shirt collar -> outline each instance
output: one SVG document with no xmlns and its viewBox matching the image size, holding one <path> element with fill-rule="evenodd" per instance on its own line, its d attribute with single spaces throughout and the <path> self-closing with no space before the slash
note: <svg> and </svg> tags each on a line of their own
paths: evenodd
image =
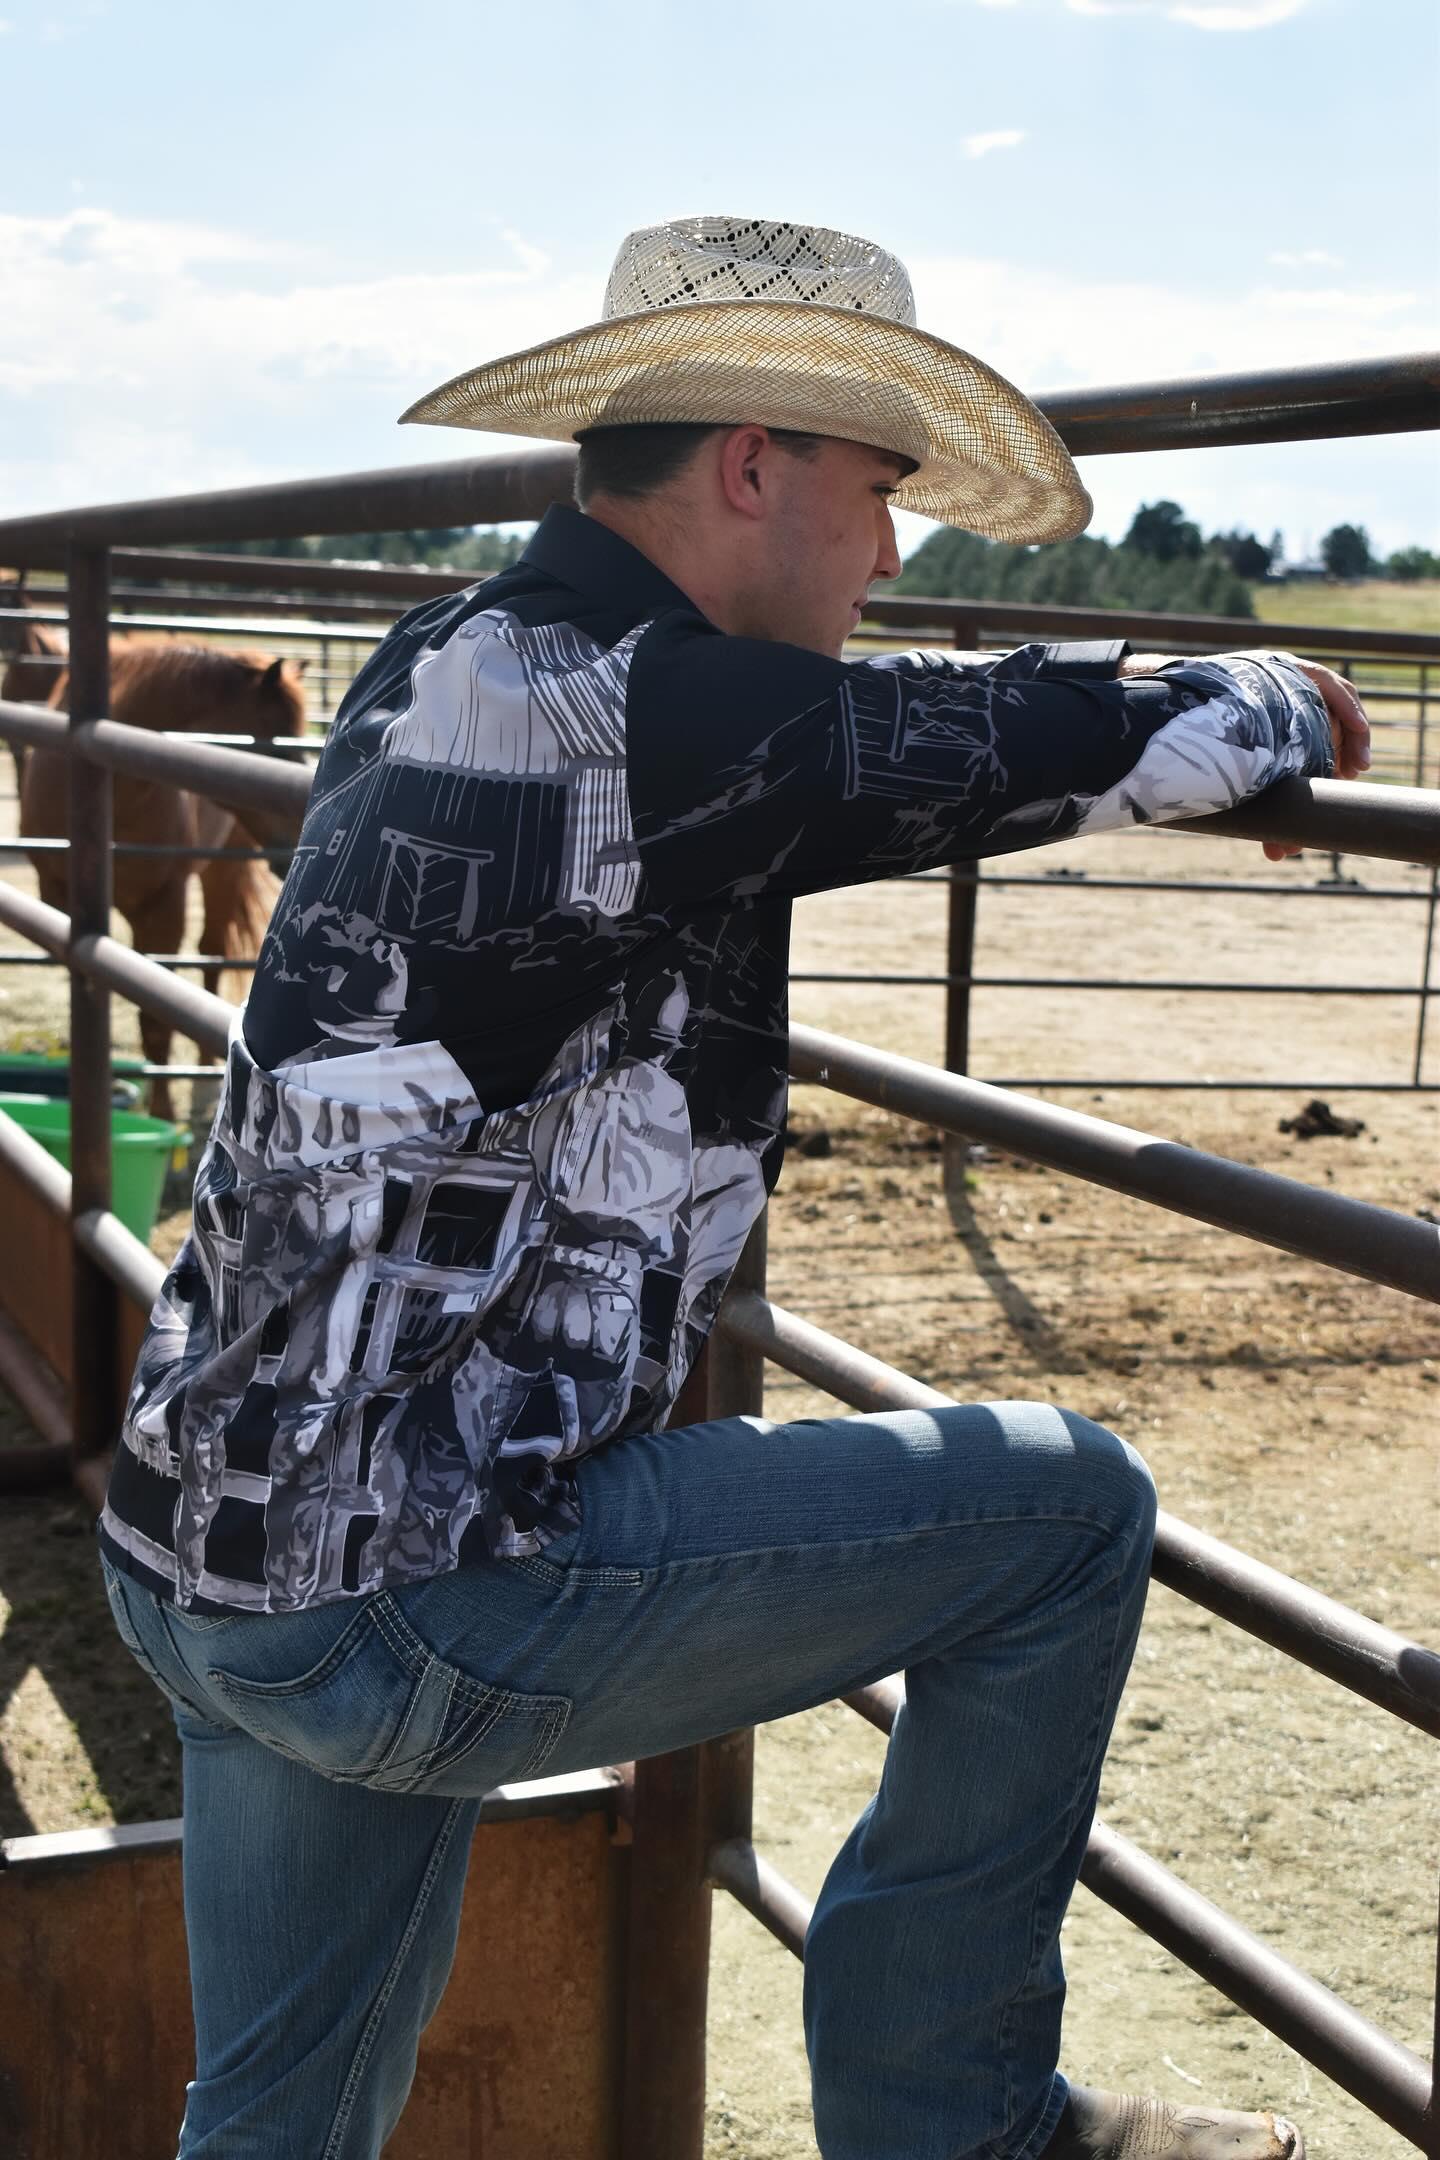
<svg viewBox="0 0 1440 2160">
<path fill-rule="evenodd" d="M 693 602 L 645 555 L 619 535 L 573 506 L 559 503 L 548 508 L 520 558 L 577 591 L 639 618 L 660 609 L 680 607 L 696 612 Z"/>
</svg>

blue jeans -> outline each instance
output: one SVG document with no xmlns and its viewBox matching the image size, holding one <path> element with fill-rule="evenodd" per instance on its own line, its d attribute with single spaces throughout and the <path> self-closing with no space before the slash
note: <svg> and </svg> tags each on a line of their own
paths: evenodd
<svg viewBox="0 0 1440 2160">
<path fill-rule="evenodd" d="M 578 1473 L 584 1525 L 537 1558 L 479 1564 L 412 1586 L 283 1616 L 190 1617 L 106 1567 L 119 1632 L 172 1701 L 184 1748 L 185 1888 L 198 2058 L 179 2145 L 183 2160 L 370 2160 L 404 2106 L 420 2032 L 439 2001 L 452 1958 L 477 1797 L 501 1783 L 660 1753 L 814 1705 L 903 1668 L 907 1691 L 879 1788 L 828 1872 L 805 1949 L 805 2017 L 818 2145 L 826 2160 L 1036 2160 L 1054 2129 L 1067 2089 L 1057 2067 L 1064 1983 L 1057 1940 L 1094 1809 L 1100 1767 L 1143 1610 L 1155 1510 L 1149 1473 L 1123 1441 L 1083 1418 L 1042 1404 L 1001 1403 L 777 1425 L 745 1417 L 625 1439 L 585 1460 Z M 493 1945 L 502 1987 L 506 1944 Z"/>
</svg>

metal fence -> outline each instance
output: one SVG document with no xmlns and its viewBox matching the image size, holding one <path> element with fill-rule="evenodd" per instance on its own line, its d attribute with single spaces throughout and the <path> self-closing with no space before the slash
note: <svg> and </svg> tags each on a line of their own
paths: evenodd
<svg viewBox="0 0 1440 2160">
<path fill-rule="evenodd" d="M 109 937 L 109 775 L 125 771 L 201 789 L 226 803 L 293 815 L 309 790 L 306 772 L 241 751 L 168 741 L 107 722 L 108 544 L 130 540 L 243 537 L 529 515 L 569 487 L 569 460 L 544 457 L 505 461 L 136 506 L 0 527 L 0 553 L 69 544 L 72 710 L 66 729 L 72 784 L 69 916 L 0 885 L 0 920 L 67 965 L 71 980 L 73 1388 L 67 1439 L 27 1454 L 26 1477 L 74 1474 L 92 1500 L 99 1494 L 118 1409 L 113 1373 L 117 1291 L 144 1301 L 158 1265 L 109 1213 L 109 1011 L 115 993 L 165 1017 L 208 1051 L 223 1051 L 232 1010 Z M 791 1036 L 791 1075 L 970 1140 L 988 1140 L 1049 1167 L 1432 1302 L 1440 1302 L 1440 1238 L 1431 1224 L 799 1027 Z M 704 2036 L 710 1885 L 724 1887 L 795 1951 L 803 1944 L 805 1904 L 754 1849 L 751 1837 L 751 1735 L 741 1733 L 636 1765 L 622 2149 L 626 2160 L 698 2160 L 703 2136 Z M 1416 2147 L 1434 2154 L 1439 2130 L 1429 2066 L 1126 1841 L 1097 1823 L 1083 1871 L 1090 1887 L 1313 2062 Z M 1440 1656 L 1186 1525 L 1162 1515 L 1154 1559 L 1156 1579 L 1426 1733 L 1440 1738 Z M 1204 383 L 1096 395 L 1074 416 L 1072 448 L 1164 447 L 1175 440 L 1277 440 L 1435 422 L 1437 367 L 1312 371 L 1221 386 L 1212 405 Z M 763 1225 L 747 1246 L 706 1357 L 676 1408 L 678 1419 L 759 1411 L 767 1358 L 858 1407 L 937 1404 L 946 1398 L 765 1300 Z M 1205 829 L 1440 864 L 1440 792 L 1290 781 Z M 53 739 L 56 716 L 0 707 L 0 733 L 19 740 Z M 55 1180 L 0 1119 L 0 1153 L 37 1188 Z M 861 1715 L 885 1728 L 899 1699 L 893 1682 L 846 1698 Z M 23 1351 L 9 1368 L 22 1388 L 44 1384 Z"/>
<path fill-rule="evenodd" d="M 943 967 L 793 971 L 795 984 L 895 988 L 943 994 L 943 1062 L 951 1072 L 971 1072 L 976 995 L 1039 993 L 1048 998 L 1121 993 L 1196 998 L 1377 999 L 1415 1011 L 1404 1059 L 1360 1078 L 1291 1070 L 1262 1075 L 1209 1072 L 1180 1079 L 1111 1068 L 1103 1072 L 1006 1071 L 988 1074 L 998 1085 L 1072 1092 L 1182 1088 L 1199 1091 L 1299 1090 L 1309 1094 L 1440 1092 L 1440 1079 L 1427 1076 L 1440 877 L 1433 867 L 1421 882 L 1364 883 L 1331 847 L 1328 867 L 1261 878 L 1072 874 L 1084 893 L 1221 894 L 1240 903 L 1306 899 L 1380 904 L 1398 932 L 1378 943 L 1391 955 L 1414 924 L 1412 978 L 1350 982 L 998 972 L 977 965 L 977 941 L 996 904 L 980 897 L 1054 888 L 1054 874 L 966 865 L 950 874 Z M 974 651 L 1005 650 L 1030 637 L 1128 636 L 1137 647 L 1171 653 L 1230 650 L 1261 642 L 1324 661 L 1352 679 L 1371 713 L 1375 753 L 1370 779 L 1411 786 L 1440 785 L 1440 729 L 1430 717 L 1440 697 L 1431 670 L 1440 671 L 1440 634 L 1150 612 L 890 596 L 870 600 L 854 642 L 860 651 L 909 643 Z M 401 606 L 468 586 L 475 578 L 462 573 L 302 560 L 117 548 L 113 551 L 112 628 L 264 639 L 274 650 L 304 652 L 325 727 L 354 675 Z M 0 611 L 0 640 L 7 625 L 64 623 L 64 586 L 25 592 L 13 587 Z M 63 840 L 0 843 L 0 855 L 65 848 Z M 169 965 L 219 966 L 218 956 L 153 955 Z M 0 966 L 44 965 L 43 956 L 0 953 Z M 946 879 L 939 871 L 902 882 L 917 887 Z M 169 1065 L 168 1077 L 196 1076 L 194 1066 Z M 136 845 L 117 853 L 160 853 Z M 54 552 L 41 542 L 37 560 Z"/>
<path fill-rule="evenodd" d="M 1426 1056 L 1440 895 L 1440 872 L 1416 882 L 1365 883 L 1335 850 L 1304 880 L 1297 870 L 1264 879 L 1143 876 L 1124 878 L 1067 871 L 1072 896 L 1124 892 L 1152 896 L 1216 894 L 1238 902 L 1309 899 L 1391 904 L 1398 926 L 1415 923 L 1413 981 L 1309 982 L 985 972 L 975 964 L 979 924 L 993 920 L 994 900 L 979 917 L 982 887 L 997 895 L 1055 888 L 1055 874 L 972 865 L 898 881 L 911 888 L 950 881 L 943 969 L 794 971 L 796 983 L 903 988 L 944 993 L 944 1063 L 953 1072 L 971 1071 L 976 995 L 990 992 L 1104 995 L 1117 992 L 1195 997 L 1375 998 L 1414 1006 L 1414 1025 L 1403 1067 L 1358 1078 L 1287 1071 L 1258 1077 L 1210 1073 L 1181 1080 L 1110 1069 L 1103 1073 L 992 1072 L 996 1084 L 1071 1092 L 1182 1087 L 1197 1090 L 1298 1089 L 1312 1095 L 1438 1090 L 1440 1079 L 1427 1078 Z M 857 645 L 894 643 L 889 633 L 901 627 L 915 644 L 1005 649 L 1030 636 L 1129 635 L 1134 643 L 1168 651 L 1232 649 L 1259 636 L 1347 671 L 1370 704 L 1387 695 L 1407 702 L 1416 719 L 1377 719 L 1379 747 L 1371 778 L 1420 785 L 1432 775 L 1440 785 L 1440 730 L 1426 721 L 1440 691 L 1430 689 L 1430 667 L 1440 667 L 1440 636 L 1211 618 L 934 600 L 882 599 L 870 603 Z M 459 574 L 247 557 L 135 557 L 150 575 L 161 564 L 195 584 L 241 573 L 250 587 L 299 575 L 315 596 L 362 589 L 380 619 L 364 628 L 269 613 L 288 602 L 257 589 L 241 605 L 260 611 L 236 621 L 217 613 L 214 590 L 167 595 L 145 588 L 143 612 L 130 611 L 135 592 L 112 591 L 112 628 L 169 631 L 201 637 L 254 637 L 309 658 L 307 683 L 321 693 L 321 728 L 400 605 L 467 585 Z M 238 856 L 243 850 L 121 843 L 114 855 Z M 0 607 L 0 626 L 66 621 L 58 608 Z M 0 840 L 0 856 L 65 850 L 65 839 Z M 221 955 L 154 954 L 164 965 L 219 968 Z M 1361 668 L 1385 666 L 1392 684 L 1403 672 L 1414 678 L 1408 690 L 1386 689 Z M 0 967 L 50 965 L 44 955 L 0 952 Z M 169 1077 L 197 1077 L 197 1067 L 148 1067 Z M 1391 955 L 1402 945 L 1399 936 L 1376 941 Z"/>
</svg>

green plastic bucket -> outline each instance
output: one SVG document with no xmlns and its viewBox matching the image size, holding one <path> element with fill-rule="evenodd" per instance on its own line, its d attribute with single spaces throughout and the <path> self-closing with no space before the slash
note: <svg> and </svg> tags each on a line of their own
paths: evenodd
<svg viewBox="0 0 1440 2160">
<path fill-rule="evenodd" d="M 2 1050 L 0 1054 L 0 1093 L 13 1092 L 68 1098 L 70 1069 L 68 1054 Z M 137 1058 L 116 1057 L 112 1059 L 112 1100 L 117 1108 L 130 1108 L 138 1100 L 144 1072 L 143 1061 Z"/>
<path fill-rule="evenodd" d="M 189 1132 L 177 1124 L 127 1111 L 111 1110 L 112 1169 L 112 1210 L 137 1238 L 147 1243 L 158 1212 L 167 1169 L 174 1158 L 180 1168 L 188 1156 Z M 70 1166 L 70 1101 L 39 1095 L 0 1092 L 0 1111 L 12 1118 L 66 1168 Z"/>
</svg>

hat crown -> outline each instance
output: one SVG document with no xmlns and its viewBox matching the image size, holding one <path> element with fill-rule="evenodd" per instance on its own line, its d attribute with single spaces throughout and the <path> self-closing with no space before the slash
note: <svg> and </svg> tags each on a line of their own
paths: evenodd
<svg viewBox="0 0 1440 2160">
<path fill-rule="evenodd" d="M 606 320 L 695 303 L 749 301 L 838 307 L 873 314 L 913 328 L 917 324 L 913 292 L 903 263 L 873 242 L 831 229 L 792 222 L 710 216 L 677 220 L 631 233 L 621 245 L 606 290 L 604 313 Z"/>
</svg>

